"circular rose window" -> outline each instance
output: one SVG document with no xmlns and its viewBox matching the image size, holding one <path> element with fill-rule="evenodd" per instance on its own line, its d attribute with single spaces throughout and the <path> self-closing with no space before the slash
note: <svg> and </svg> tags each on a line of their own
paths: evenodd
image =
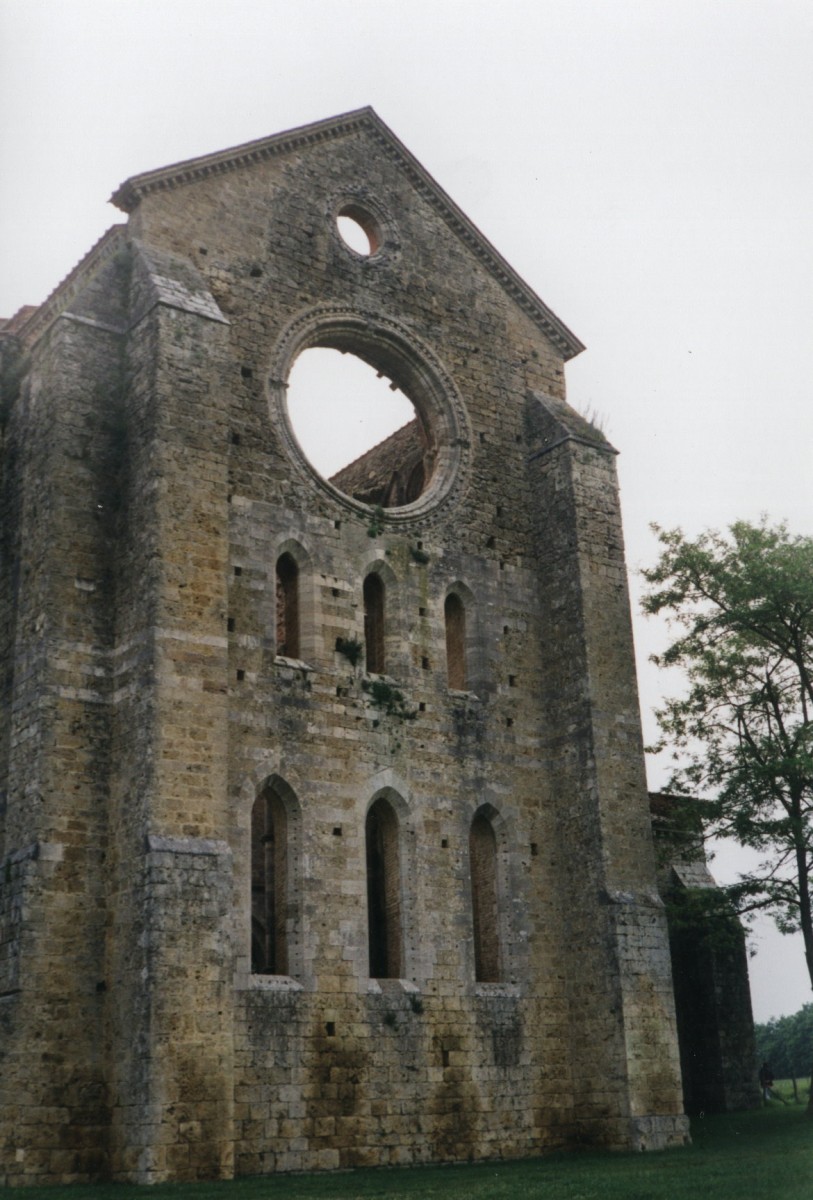
<svg viewBox="0 0 813 1200">
<path fill-rule="evenodd" d="M 292 457 L 338 497 L 356 506 L 416 514 L 447 496 L 468 456 L 467 420 L 459 396 L 435 357 L 391 320 L 352 312 L 323 309 L 298 319 L 287 331 L 279 350 L 279 374 L 270 387 Z"/>
</svg>

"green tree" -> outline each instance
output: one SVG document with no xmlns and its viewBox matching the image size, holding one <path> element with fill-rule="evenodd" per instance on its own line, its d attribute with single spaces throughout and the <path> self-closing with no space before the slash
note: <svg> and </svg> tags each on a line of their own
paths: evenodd
<svg viewBox="0 0 813 1200">
<path fill-rule="evenodd" d="M 813 986 L 813 914 L 811 910 L 811 869 L 813 865 L 813 538 L 791 535 L 784 524 L 770 527 L 764 519 L 759 525 L 738 521 L 725 535 L 711 530 L 690 541 L 680 530 L 655 529 L 662 547 L 658 564 L 642 573 L 650 588 L 642 603 L 645 613 L 666 615 L 676 636 L 665 652 L 653 659 L 660 666 L 681 668 L 687 679 L 687 693 L 667 701 L 657 714 L 662 736 L 657 749 L 671 748 L 676 763 L 669 788 L 685 795 L 711 797 L 698 805 L 706 836 L 730 838 L 761 853 L 761 864 L 727 890 L 741 913 L 763 910 L 772 914 L 783 933 L 801 930 L 809 975 Z"/>
<path fill-rule="evenodd" d="M 797 1078 L 805 1074 L 809 1068 L 810 1048 L 813 1043 L 813 1003 L 807 1003 L 797 1013 L 756 1025 L 755 1032 L 758 1059 L 770 1062 L 776 1078 Z"/>
</svg>

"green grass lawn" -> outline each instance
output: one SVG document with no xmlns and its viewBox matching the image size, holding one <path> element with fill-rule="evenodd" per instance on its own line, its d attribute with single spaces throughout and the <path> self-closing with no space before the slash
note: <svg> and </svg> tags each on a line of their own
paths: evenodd
<svg viewBox="0 0 813 1200">
<path fill-rule="evenodd" d="M 162 1185 L 143 1190 L 123 1185 L 116 1186 L 0 1189 L 4 1198 L 19 1200 L 136 1200 L 265 1200 L 361 1200 L 411 1197 L 423 1200 L 592 1200 L 755 1200 L 762 1197 L 780 1197 L 784 1200 L 810 1200 L 813 1195 L 813 1121 L 804 1116 L 804 1106 L 776 1104 L 753 1112 L 694 1120 L 692 1146 L 659 1154 L 613 1155 L 595 1153 L 556 1155 L 535 1160 L 505 1163 L 252 1178 L 229 1183 Z"/>
<path fill-rule="evenodd" d="M 775 1080 L 774 1091 L 777 1093 L 789 1104 L 806 1104 L 808 1099 L 810 1082 L 809 1078 L 797 1078 L 796 1083 L 796 1094 L 794 1097 L 793 1082 L 789 1079 Z"/>
</svg>

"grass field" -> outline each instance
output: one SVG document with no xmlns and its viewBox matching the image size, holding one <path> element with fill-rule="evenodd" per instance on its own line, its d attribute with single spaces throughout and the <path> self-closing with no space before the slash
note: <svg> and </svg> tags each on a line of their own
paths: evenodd
<svg viewBox="0 0 813 1200">
<path fill-rule="evenodd" d="M 810 1200 L 813 1195 L 813 1121 L 804 1116 L 804 1105 L 774 1105 L 752 1112 L 694 1120 L 692 1146 L 658 1154 L 619 1155 L 591 1154 L 558 1155 L 530 1161 L 490 1164 L 386 1170 L 362 1170 L 344 1173 L 245 1179 L 230 1183 L 159 1185 L 144 1190 L 122 1184 L 48 1188 L 0 1189 L 5 1200 L 78 1200 L 85 1197 L 95 1200 L 209 1200 L 367 1200 L 406 1197 L 421 1200 L 631 1200 L 754 1200 L 767 1196 L 791 1200 Z"/>
<path fill-rule="evenodd" d="M 789 1079 L 775 1080 L 774 1091 L 789 1104 L 806 1104 L 808 1099 L 810 1082 L 808 1078 L 800 1078 L 796 1079 L 796 1095 L 794 1095 L 793 1081 Z"/>
</svg>

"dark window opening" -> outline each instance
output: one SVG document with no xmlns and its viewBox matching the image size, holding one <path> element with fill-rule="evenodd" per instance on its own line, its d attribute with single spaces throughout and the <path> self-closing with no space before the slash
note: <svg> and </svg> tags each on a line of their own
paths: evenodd
<svg viewBox="0 0 813 1200">
<path fill-rule="evenodd" d="M 252 812 L 251 888 L 252 898 L 252 972 L 259 974 L 288 974 L 287 902 L 288 886 L 288 822 L 286 808 L 279 794 L 272 788 L 268 788 L 256 799 Z"/>
<path fill-rule="evenodd" d="M 383 673 L 385 669 L 384 611 L 385 601 L 385 587 L 379 575 L 371 574 L 365 578 L 363 589 L 366 668 L 369 673 Z"/>
<path fill-rule="evenodd" d="M 479 982 L 497 982 L 500 977 L 500 970 L 496 840 L 491 823 L 484 815 L 478 814 L 473 820 L 470 832 L 470 862 L 475 963 L 475 979 Z"/>
<path fill-rule="evenodd" d="M 467 686 L 466 657 L 466 615 L 464 606 L 459 596 L 451 592 L 446 599 L 444 607 L 445 621 L 448 687 L 457 690 L 465 690 Z"/>
<path fill-rule="evenodd" d="M 276 568 L 276 640 L 277 654 L 289 658 L 300 658 L 299 629 L 299 608 L 298 567 L 290 554 L 285 553 L 279 558 Z"/>
<path fill-rule="evenodd" d="M 398 819 L 390 804 L 382 797 L 371 806 L 366 819 L 366 855 L 368 912 L 369 968 L 370 978 L 399 978 L 402 972 L 401 951 L 400 873 Z"/>
</svg>

